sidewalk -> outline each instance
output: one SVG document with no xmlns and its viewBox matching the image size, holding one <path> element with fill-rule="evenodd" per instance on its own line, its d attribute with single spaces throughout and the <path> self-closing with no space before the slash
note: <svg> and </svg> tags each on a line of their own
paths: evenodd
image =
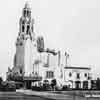
<svg viewBox="0 0 100 100">
<path fill-rule="evenodd" d="M 66 94 L 67 95 L 63 94 L 59 94 L 45 91 L 45 92 L 36 91 L 28 90 L 16 90 L 16 92 L 19 92 L 27 95 L 31 95 L 35 96 L 33 95 L 37 96 L 50 99 L 63 100 L 75 100 L 76 97 L 76 100 L 87 100 L 85 98 L 81 97 L 68 95 Z"/>
</svg>

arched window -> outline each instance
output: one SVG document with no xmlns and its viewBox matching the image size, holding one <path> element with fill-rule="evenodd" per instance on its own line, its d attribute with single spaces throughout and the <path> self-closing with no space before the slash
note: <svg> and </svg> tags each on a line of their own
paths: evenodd
<svg viewBox="0 0 100 100">
<path fill-rule="evenodd" d="M 31 26 L 27 25 L 27 31 L 26 31 L 28 35 L 29 31 L 30 27 Z"/>
<path fill-rule="evenodd" d="M 87 73 L 85 73 L 84 76 L 87 77 Z"/>
<path fill-rule="evenodd" d="M 20 70 L 20 74 L 22 74 L 23 70 L 21 68 Z"/>
<path fill-rule="evenodd" d="M 26 17 L 27 13 L 27 11 L 25 9 L 23 12 L 24 17 Z"/>
<path fill-rule="evenodd" d="M 27 9 L 27 17 L 29 15 L 29 11 Z"/>
<path fill-rule="evenodd" d="M 73 76 L 72 75 L 71 71 L 69 74 L 69 77 Z"/>
<path fill-rule="evenodd" d="M 22 32 L 24 32 L 25 28 L 23 24 L 22 27 Z"/>
</svg>

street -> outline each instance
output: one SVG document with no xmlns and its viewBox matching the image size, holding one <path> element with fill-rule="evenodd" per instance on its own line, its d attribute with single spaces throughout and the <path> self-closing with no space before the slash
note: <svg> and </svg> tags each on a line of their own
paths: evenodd
<svg viewBox="0 0 100 100">
<path fill-rule="evenodd" d="M 35 96 L 25 95 L 25 94 L 13 92 L 0 92 L 0 100 L 54 100 L 52 99 L 48 99 L 44 98 L 37 96 L 39 97 Z"/>
<path fill-rule="evenodd" d="M 66 92 L 66 96 L 65 94 L 64 96 L 65 92 L 64 94 L 57 94 L 53 93 L 52 95 L 52 93 L 44 92 L 28 91 L 22 91 L 24 92 L 18 91 L 20 92 L 16 91 L 18 92 L 0 92 L 0 100 L 100 100 L 100 98 L 94 98 L 90 97 L 92 98 L 87 98 L 78 96 L 70 95 Z"/>
</svg>

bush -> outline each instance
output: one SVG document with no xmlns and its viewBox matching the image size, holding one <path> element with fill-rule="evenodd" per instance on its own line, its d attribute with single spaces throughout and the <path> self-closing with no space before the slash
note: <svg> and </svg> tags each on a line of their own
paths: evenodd
<svg viewBox="0 0 100 100">
<path fill-rule="evenodd" d="M 51 82 L 51 86 L 54 91 L 55 89 L 56 83 L 57 85 L 56 79 L 53 79 Z"/>
<path fill-rule="evenodd" d="M 66 85 L 65 84 L 62 88 L 62 90 L 68 90 L 68 86 Z"/>
</svg>

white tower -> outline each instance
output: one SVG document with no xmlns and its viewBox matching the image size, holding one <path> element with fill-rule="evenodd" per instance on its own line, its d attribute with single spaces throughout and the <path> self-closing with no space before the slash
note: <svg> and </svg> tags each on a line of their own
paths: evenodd
<svg viewBox="0 0 100 100">
<path fill-rule="evenodd" d="M 26 3 L 24 9 L 23 7 L 22 15 L 19 22 L 19 32 L 16 43 L 16 52 L 14 60 L 14 68 L 18 70 L 20 74 L 24 74 L 26 76 L 32 73 L 32 66 L 33 68 L 32 59 L 32 48 L 35 41 L 34 29 L 33 25 L 34 23 L 33 24 L 33 19 L 31 17 L 31 8 L 30 8 L 28 3 Z"/>
</svg>

